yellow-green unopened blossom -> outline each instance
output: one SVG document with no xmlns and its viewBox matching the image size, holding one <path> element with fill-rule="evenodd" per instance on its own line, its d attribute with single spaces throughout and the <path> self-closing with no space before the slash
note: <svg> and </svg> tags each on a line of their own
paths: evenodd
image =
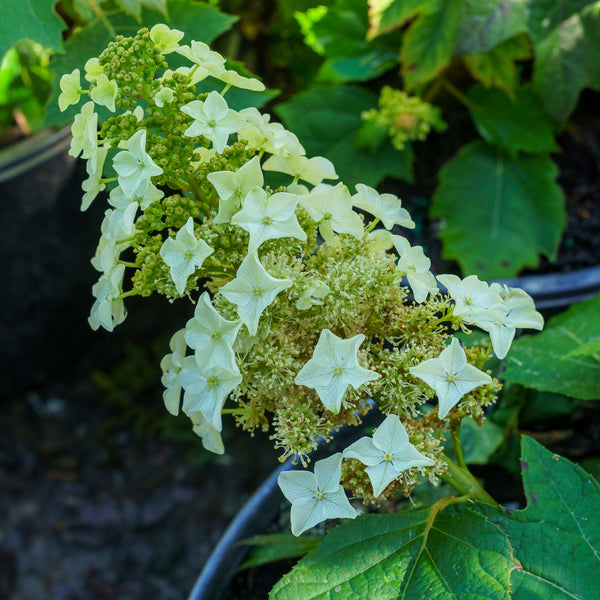
<svg viewBox="0 0 600 600">
<path fill-rule="evenodd" d="M 397 196 L 387 193 L 379 194 L 375 189 L 363 184 L 356 184 L 357 193 L 352 198 L 353 205 L 373 215 L 381 220 L 386 229 L 391 230 L 395 224 L 411 229 L 415 227 L 415 223 L 411 218 L 407 210 L 401 207 L 401 201 Z"/>
<path fill-rule="evenodd" d="M 439 408 L 438 415 L 440 419 L 445 418 L 450 410 L 454 407 L 465 394 L 482 385 L 492 383 L 491 377 L 467 362 L 466 356 L 461 344 L 457 338 L 453 338 L 450 346 L 443 350 L 438 357 L 426 360 L 416 366 L 409 369 L 410 373 L 422 380 L 435 390 L 439 400 Z"/>
<path fill-rule="evenodd" d="M 297 470 L 282 472 L 278 478 L 278 484 L 282 492 L 291 504 L 290 521 L 293 535 L 298 536 L 326 519 L 339 518 L 355 518 L 357 513 L 348 500 L 340 483 L 342 454 L 336 453 L 328 458 L 315 462 L 314 473 Z"/>
<path fill-rule="evenodd" d="M 150 38 L 160 47 L 162 54 L 168 54 L 176 51 L 179 47 L 179 42 L 182 38 L 184 34 L 182 31 L 170 28 L 166 25 L 161 23 L 153 26 L 150 31 Z"/>
<path fill-rule="evenodd" d="M 300 203 L 307 211 L 312 219 L 319 224 L 319 231 L 326 242 L 333 244 L 336 240 L 332 232 L 351 235 L 360 240 L 364 233 L 362 218 L 353 210 L 351 197 L 347 187 L 343 183 L 339 183 L 335 187 L 325 184 L 318 185 L 307 195 L 300 196 Z"/>
<path fill-rule="evenodd" d="M 109 78 L 103 73 L 96 78 L 95 85 L 90 92 L 91 99 L 97 104 L 107 107 L 111 112 L 115 112 L 115 102 L 118 91 L 118 87 L 116 82 L 108 79 Z"/>
<path fill-rule="evenodd" d="M 395 480 L 403 471 L 413 467 L 434 466 L 434 461 L 420 453 L 410 441 L 407 433 L 398 416 L 391 413 L 380 425 L 372 437 L 362 437 L 343 451 L 343 457 L 357 459 L 367 466 L 365 470 L 369 477 L 373 488 L 374 497 L 379 496 L 391 482 Z"/>
<path fill-rule="evenodd" d="M 342 400 L 349 385 L 356 389 L 368 382 L 380 378 L 379 374 L 364 368 L 358 364 L 358 350 L 365 337 L 362 333 L 348 339 L 342 339 L 327 329 L 323 329 L 311 358 L 301 369 L 294 380 L 297 385 L 303 385 L 314 389 L 322 402 L 327 409 L 337 414 L 341 408 Z"/>
<path fill-rule="evenodd" d="M 204 292 L 198 301 L 193 318 L 188 321 L 185 328 L 185 341 L 195 351 L 196 361 L 206 367 L 217 365 L 233 370 L 235 362 L 235 356 L 233 346 L 242 323 L 240 320 L 230 321 L 223 318 L 212 305 L 209 294 Z"/>
<path fill-rule="evenodd" d="M 175 416 L 179 415 L 179 411 L 182 389 L 178 377 L 183 365 L 187 347 L 184 337 L 185 333 L 185 329 L 179 329 L 172 337 L 169 344 L 171 353 L 164 356 L 161 361 L 160 365 L 162 372 L 161 382 L 165 389 L 163 392 L 163 398 L 165 406 L 169 413 Z"/>
<path fill-rule="evenodd" d="M 219 93 L 211 91 L 204 102 L 195 100 L 181 107 L 181 111 L 195 119 L 183 134 L 189 137 L 203 136 L 212 141 L 217 152 L 221 153 L 226 146 L 230 134 L 234 133 L 245 125 L 245 120 L 234 111 L 228 108 L 227 102 Z"/>
<path fill-rule="evenodd" d="M 181 296 L 184 292 L 187 284 L 188 277 L 194 273 L 196 269 L 201 267 L 205 259 L 213 253 L 213 249 L 202 239 L 197 239 L 194 234 L 194 229 L 193 218 L 190 216 L 185 226 L 180 229 L 174 238 L 170 237 L 162 244 L 160 251 L 160 255 L 169 267 L 171 276 L 178 292 Z"/>
<path fill-rule="evenodd" d="M 269 274 L 260 262 L 256 253 L 249 253 L 238 269 L 235 279 L 227 283 L 220 289 L 220 293 L 228 300 L 237 306 L 238 315 L 248 329 L 250 335 L 256 335 L 260 318 L 265 309 L 271 304 L 279 293 L 292 285 L 292 281 L 288 279 L 276 279 Z"/>
<path fill-rule="evenodd" d="M 162 174 L 162 168 L 155 164 L 149 154 L 145 151 L 146 141 L 146 129 L 139 129 L 127 142 L 127 150 L 120 151 L 113 159 L 113 166 L 118 175 L 118 179 L 119 185 L 126 196 L 132 197 L 138 188 L 155 176 Z"/>
<path fill-rule="evenodd" d="M 263 165 L 263 170 L 268 171 L 274 171 L 291 175 L 296 179 L 300 179 L 314 185 L 318 185 L 325 179 L 339 179 L 332 162 L 327 159 L 319 156 L 311 158 L 304 156 L 283 155 L 279 154 L 270 157 Z"/>
<path fill-rule="evenodd" d="M 221 414 L 226 398 L 241 382 L 242 378 L 236 365 L 233 370 L 216 365 L 208 367 L 200 366 L 194 355 L 183 358 L 182 368 L 178 375 L 178 380 L 184 390 L 182 410 L 185 414 L 190 415 L 196 412 L 201 412 L 209 424 L 218 431 L 222 430 Z"/>
<path fill-rule="evenodd" d="M 75 69 L 69 74 L 64 74 L 61 78 L 59 83 L 61 91 L 58 100 L 59 108 L 61 112 L 65 110 L 71 105 L 77 104 L 83 91 L 81 87 L 80 78 L 80 69 Z"/>
<path fill-rule="evenodd" d="M 244 199 L 244 205 L 241 211 L 235 214 L 231 220 L 232 223 L 238 225 L 247 231 L 250 237 L 248 252 L 255 252 L 264 241 L 286 237 L 293 237 L 304 241 L 308 238 L 298 222 L 295 211 L 299 199 L 297 195 L 284 192 L 279 192 L 268 196 L 265 190 L 259 187 L 248 193 Z"/>
<path fill-rule="evenodd" d="M 252 189 L 263 186 L 263 175 L 260 165 L 260 160 L 258 156 L 255 156 L 236 171 L 221 171 L 209 173 L 206 177 L 215 188 L 219 197 L 219 209 L 214 222 L 219 224 L 229 222 L 231 218 L 240 207 L 243 199 Z"/>
</svg>

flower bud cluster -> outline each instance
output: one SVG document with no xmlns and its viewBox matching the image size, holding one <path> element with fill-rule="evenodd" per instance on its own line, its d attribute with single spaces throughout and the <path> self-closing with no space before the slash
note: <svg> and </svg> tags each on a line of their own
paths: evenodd
<svg viewBox="0 0 600 600">
<path fill-rule="evenodd" d="M 283 459 L 291 455 L 305 464 L 320 438 L 329 439 L 342 424 L 357 425 L 374 404 L 386 416 L 377 431 L 315 470 L 315 481 L 306 491 L 317 502 L 340 491 L 324 474 L 328 473 L 369 503 L 399 491 L 408 495 L 422 475 L 433 479 L 447 468 L 439 456 L 447 429 L 467 414 L 481 421 L 484 407 L 492 402 L 500 384 L 482 369 L 492 350 L 504 356 L 517 327 L 541 327 L 541 319 L 528 295 L 473 279 L 433 275 L 422 247 L 412 247 L 400 232 L 415 225 L 398 198 L 359 184 L 354 193 L 338 178 L 333 163 L 322 157 L 308 157 L 296 136 L 254 108 L 232 110 L 225 99 L 231 86 L 261 92 L 262 83 L 225 69 L 225 59 L 200 42 L 180 46 L 182 33 L 160 24 L 131 38 L 119 38 L 85 68 L 90 90 L 82 90 L 78 70 L 62 77 L 60 107 L 78 102 L 82 94 L 91 96 L 74 122 L 71 153 L 86 158 L 89 177 L 84 184 L 83 210 L 105 189 L 109 200 L 93 265 L 101 274 L 92 291 L 95 299 L 90 316 L 91 327 L 111 330 L 126 318 L 125 298 L 160 293 L 188 310 L 190 320 L 171 339 L 170 350 L 161 361 L 164 405 L 171 414 L 185 413 L 206 449 L 222 454 L 222 419 L 232 414 L 239 427 L 251 431 L 268 430 Z M 490 333 L 492 347 L 463 347 L 455 334 L 476 326 Z M 164 55 L 175 52 L 192 63 L 171 72 Z M 112 108 L 117 113 L 98 128 L 97 103 Z M 295 483 L 282 481 L 282 488 L 294 504 Z M 214 89 L 196 94 L 196 84 L 206 79 Z M 443 281 L 450 294 L 441 294 L 437 281 Z M 303 531 L 308 524 L 295 522 L 294 531 Z M 355 514 L 344 504 L 343 517 Z"/>
<path fill-rule="evenodd" d="M 384 86 L 381 91 L 377 108 L 366 111 L 361 115 L 364 121 L 373 122 L 382 128 L 386 129 L 394 147 L 399 150 L 403 150 L 407 142 L 418 141 L 425 141 L 432 129 L 437 132 L 443 132 L 447 127 L 441 116 L 439 109 L 415 96 L 410 96 L 403 91 L 394 89 L 389 86 Z"/>
</svg>

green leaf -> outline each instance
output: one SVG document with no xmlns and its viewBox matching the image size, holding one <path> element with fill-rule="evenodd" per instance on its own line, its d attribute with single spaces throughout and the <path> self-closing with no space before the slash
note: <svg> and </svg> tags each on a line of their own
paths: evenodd
<svg viewBox="0 0 600 600">
<path fill-rule="evenodd" d="M 400 54 L 405 87 L 407 91 L 414 91 L 423 86 L 434 78 L 450 63 L 456 47 L 462 10 L 462 2 L 446 2 L 439 0 L 435 11 L 422 14 L 410 25 L 403 38 Z"/>
<path fill-rule="evenodd" d="M 514 100 L 499 90 L 493 89 L 486 90 L 482 85 L 474 85 L 469 90 L 468 97 L 471 102 L 468 106 L 471 116 L 478 131 L 484 140 L 493 145 L 501 146 L 512 155 L 520 151 L 532 153 L 550 153 L 558 150 L 553 133 L 553 124 L 544 113 L 539 99 L 529 86 L 521 86 L 516 89 Z"/>
<path fill-rule="evenodd" d="M 577 356 L 590 356 L 600 352 L 600 340 L 594 340 L 587 342 L 583 343 L 579 346 L 570 351 L 561 358 L 561 360 L 572 357 Z"/>
<path fill-rule="evenodd" d="M 330 88 L 322 87 L 314 87 L 295 96 L 290 100 L 277 106 L 275 111 L 282 119 L 286 127 L 296 134 L 305 148 L 309 156 L 321 155 L 332 161 L 340 178 L 349 186 L 358 183 L 374 186 L 387 175 L 412 181 L 412 150 L 409 146 L 402 152 L 396 151 L 388 141 L 380 147 L 376 153 L 356 148 L 355 142 L 357 133 L 362 125 L 361 113 L 377 106 L 378 96 L 359 86 L 344 85 Z"/>
<path fill-rule="evenodd" d="M 457 43 L 454 52 L 455 56 L 479 54 L 490 51 L 500 44 L 517 35 L 527 31 L 526 17 L 528 6 L 526 0 L 512 0 L 508 2 L 504 0 L 466 0 L 463 4 L 463 8 L 458 27 Z"/>
<path fill-rule="evenodd" d="M 480 510 L 494 521 L 507 533 L 521 568 L 513 571 L 511 576 L 512 600 L 597 600 L 600 581 L 600 525 L 596 517 L 600 510 L 600 484 L 580 467 L 564 458 L 552 453 L 531 438 L 523 436 L 521 445 L 524 488 L 528 502 L 527 507 L 523 510 L 493 516 L 493 510 L 483 505 L 479 505 Z"/>
<path fill-rule="evenodd" d="M 486 464 L 493 453 L 497 450 L 504 440 L 504 429 L 489 419 L 485 420 L 483 426 L 479 426 L 472 418 L 466 418 L 461 421 L 460 435 L 464 461 L 468 464 Z M 446 448 L 450 448 L 449 444 Z"/>
<path fill-rule="evenodd" d="M 319 6 L 308 10 L 304 13 L 296 13 L 296 17 L 301 26 L 306 42 L 315 52 L 327 58 L 318 74 L 317 80 L 323 82 L 364 81 L 378 76 L 396 65 L 400 38 L 395 35 L 382 37 L 369 43 L 366 38 L 368 26 L 367 4 L 362 0 L 337 0 L 333 6 Z"/>
<path fill-rule="evenodd" d="M 463 56 L 466 67 L 474 78 L 480 81 L 487 88 L 494 86 L 503 90 L 511 96 L 518 82 L 518 72 L 515 62 L 531 58 L 531 47 L 529 39 L 526 34 L 520 34 L 501 43 L 488 52 Z"/>
<path fill-rule="evenodd" d="M 486 518 L 463 505 L 433 515 L 430 507 L 403 511 L 396 514 L 374 514 L 364 515 L 340 525 L 328 533 L 323 542 L 298 563 L 296 567 L 279 581 L 268 597 L 272 600 L 328 600 L 334 598 L 349 600 L 390 600 L 399 598 L 419 600 L 430 598 L 441 600 L 460 598 L 495 600 L 508 600 L 510 570 L 516 566 L 507 539 L 499 529 Z M 428 526 L 429 517 L 434 521 Z"/>
<path fill-rule="evenodd" d="M 61 32 L 66 29 L 66 25 L 53 8 L 57 1 L 49 0 L 17 0 L 2 3 L 2 18 L 0 22 L 0 60 L 8 50 L 8 49 L 21 39 L 30 39 L 49 49 L 59 50 L 62 42 Z"/>
<path fill-rule="evenodd" d="M 117 3 L 122 10 L 127 14 L 134 17 L 139 22 L 141 17 L 142 5 L 149 9 L 160 11 L 166 18 L 167 12 L 166 0 L 116 0 Z"/>
<path fill-rule="evenodd" d="M 458 261 L 465 274 L 476 273 L 486 279 L 516 276 L 523 267 L 536 267 L 539 263 L 539 254 L 544 254 L 551 260 L 555 257 L 566 221 L 563 192 L 556 182 L 557 168 L 548 156 L 519 156 L 511 158 L 481 140 L 465 145 L 456 157 L 444 166 L 439 173 L 440 184 L 436 190 L 430 210 L 431 217 L 443 219 L 440 235 L 444 245 L 444 256 Z"/>
<path fill-rule="evenodd" d="M 513 343 L 506 362 L 506 369 L 503 376 L 506 380 L 539 390 L 558 393 L 585 400 L 594 400 L 600 398 L 600 362 L 591 355 L 571 354 L 587 343 L 596 342 L 600 336 L 600 295 L 583 303 L 575 305 L 550 320 L 541 333 L 520 338 Z"/>
<path fill-rule="evenodd" d="M 318 545 L 322 541 L 322 536 L 295 536 L 290 533 L 278 533 L 274 534 L 259 535 L 239 541 L 238 544 L 252 546 L 248 557 L 240 566 L 237 570 L 242 570 L 291 558 L 295 558 L 303 556 Z"/>
<path fill-rule="evenodd" d="M 58 98 L 60 91 L 57 84 L 61 76 L 77 68 L 84 74 L 84 66 L 88 59 L 99 55 L 113 38 L 113 34 L 99 17 L 69 38 L 64 45 L 65 54 L 55 55 L 50 65 L 54 75 L 54 92 L 47 105 L 46 125 L 57 125 L 67 123 L 80 111 L 80 105 L 72 106 L 62 113 L 58 109 Z M 186 34 L 181 43 L 189 43 L 193 40 L 209 43 L 219 35 L 230 28 L 237 18 L 225 14 L 207 5 L 198 3 L 192 0 L 173 0 L 168 4 L 170 17 L 166 23 L 171 27 L 182 31 Z M 161 13 L 143 9 L 141 23 L 132 17 L 119 12 L 107 17 L 114 33 L 128 36 L 133 35 L 143 26 L 150 27 L 165 20 Z"/>
<path fill-rule="evenodd" d="M 432 12 L 437 5 L 438 0 L 369 0 L 369 27 L 368 38 L 371 39 L 404 26 L 406 22 L 413 18 L 419 14 Z"/>
<path fill-rule="evenodd" d="M 545 109 L 561 123 L 566 120 L 575 107 L 582 88 L 589 87 L 596 90 L 600 89 L 600 61 L 598 61 L 598 48 L 600 44 L 600 6 L 599 2 L 564 0 L 537 0 L 532 4 L 529 20 L 529 26 L 534 45 L 535 62 L 533 76 L 534 88 L 544 103 Z"/>
</svg>

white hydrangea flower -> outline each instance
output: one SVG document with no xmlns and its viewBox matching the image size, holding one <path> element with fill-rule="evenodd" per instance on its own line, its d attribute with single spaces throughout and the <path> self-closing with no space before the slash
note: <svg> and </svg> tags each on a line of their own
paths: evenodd
<svg viewBox="0 0 600 600">
<path fill-rule="evenodd" d="M 221 415 L 224 403 L 229 395 L 242 381 L 241 375 L 235 364 L 233 370 L 217 365 L 209 367 L 199 366 L 195 356 L 184 357 L 182 364 L 182 368 L 178 375 L 178 380 L 184 390 L 182 410 L 185 414 L 190 415 L 196 412 L 201 412 L 209 424 L 218 431 L 222 431 L 222 424 Z"/>
<path fill-rule="evenodd" d="M 328 159 L 319 156 L 310 158 L 304 156 L 286 155 L 278 154 L 270 157 L 266 160 L 263 166 L 263 170 L 268 171 L 273 171 L 291 175 L 293 176 L 295 180 L 300 179 L 314 185 L 318 185 L 325 179 L 339 179 L 334 166 Z"/>
<path fill-rule="evenodd" d="M 440 419 L 444 419 L 452 408 L 459 402 L 463 395 L 482 385 L 492 383 L 491 377 L 467 362 L 466 356 L 461 344 L 457 338 L 453 338 L 451 344 L 440 353 L 439 357 L 426 360 L 408 370 L 412 375 L 422 380 L 435 390 L 439 400 L 439 406 L 438 415 Z"/>
<path fill-rule="evenodd" d="M 326 519 L 341 518 L 355 518 L 357 514 L 356 510 L 352 507 L 340 483 L 342 454 L 337 453 L 327 458 L 317 461 L 314 468 L 314 473 L 298 470 L 282 472 L 278 478 L 278 484 L 283 494 L 291 504 L 291 530 L 294 536 L 298 536 Z"/>
<path fill-rule="evenodd" d="M 152 176 L 157 176 L 163 173 L 162 168 L 155 164 L 149 154 L 145 151 L 146 143 L 146 129 L 139 129 L 127 142 L 127 150 L 120 151 L 113 159 L 113 166 L 118 175 L 118 179 L 119 185 L 126 196 L 132 197 L 136 190 L 147 181 L 150 181 Z"/>
<path fill-rule="evenodd" d="M 307 310 L 313 306 L 322 304 L 324 299 L 330 292 L 330 287 L 325 282 L 319 281 L 311 281 L 296 303 L 296 308 L 299 310 Z"/>
<path fill-rule="evenodd" d="M 105 72 L 97 57 L 89 59 L 85 64 L 84 69 L 86 73 L 84 77 L 88 82 L 92 82 L 96 80 L 98 76 Z"/>
<path fill-rule="evenodd" d="M 115 102 L 118 92 L 118 87 L 116 82 L 108 79 L 109 78 L 102 72 L 95 80 L 95 85 L 90 92 L 91 99 L 97 104 L 107 107 L 111 112 L 115 112 Z"/>
<path fill-rule="evenodd" d="M 169 413 L 175 416 L 179 415 L 179 411 L 182 389 L 178 377 L 181 371 L 187 348 L 185 340 L 185 329 L 180 329 L 172 336 L 169 344 L 171 352 L 163 357 L 160 363 L 162 373 L 161 382 L 165 389 L 163 392 L 163 400 L 166 408 Z"/>
<path fill-rule="evenodd" d="M 462 317 L 467 324 L 477 324 L 478 317 L 489 311 L 498 309 L 502 310 L 504 302 L 498 292 L 493 290 L 486 282 L 482 281 L 475 275 L 470 275 L 462 279 L 454 274 L 442 274 L 437 276 L 437 280 L 441 282 L 447 289 L 448 293 L 455 303 L 453 314 Z"/>
<path fill-rule="evenodd" d="M 239 115 L 246 121 L 246 125 L 240 129 L 237 133 L 238 138 L 245 140 L 255 149 L 265 151 L 271 154 L 279 154 L 285 156 L 291 155 L 296 156 L 305 155 L 305 151 L 295 134 L 285 129 L 282 124 L 275 122 L 271 123 L 269 114 L 264 114 L 254 107 L 248 107 L 239 111 Z"/>
<path fill-rule="evenodd" d="M 323 329 L 311 358 L 301 369 L 293 381 L 298 385 L 303 385 L 314 389 L 325 407 L 337 415 L 341 407 L 342 400 L 349 385 L 357 390 L 361 385 L 379 378 L 379 374 L 364 368 L 358 364 L 358 350 L 365 338 L 365 334 L 359 334 L 348 339 L 341 339 L 328 329 Z"/>
<path fill-rule="evenodd" d="M 98 194 L 106 188 L 105 182 L 101 181 L 104 164 L 108 151 L 108 147 L 99 147 L 95 157 L 88 159 L 86 166 L 86 171 L 88 174 L 88 178 L 82 182 L 81 186 L 84 193 L 82 197 L 81 211 L 86 211 Z"/>
<path fill-rule="evenodd" d="M 502 305 L 478 314 L 475 324 L 489 333 L 492 346 L 497 357 L 501 359 L 506 357 L 515 335 L 517 328 L 529 328 L 539 330 L 543 329 L 544 321 L 542 315 L 536 310 L 533 300 L 525 291 L 518 288 L 510 288 L 493 282 L 490 287 L 491 292 L 498 294 L 502 301 Z"/>
<path fill-rule="evenodd" d="M 122 189 L 118 186 L 112 189 L 110 193 L 111 204 L 116 207 L 122 207 L 131 202 L 135 202 L 140 205 L 141 210 L 145 210 L 153 203 L 164 197 L 164 192 L 153 185 L 150 180 L 144 180 L 131 196 L 125 195 Z"/>
<path fill-rule="evenodd" d="M 265 240 L 292 237 L 305 241 L 307 238 L 306 234 L 299 224 L 295 212 L 299 199 L 297 195 L 284 192 L 278 192 L 269 196 L 263 188 L 258 187 L 248 193 L 244 199 L 242 210 L 235 214 L 231 220 L 233 224 L 238 225 L 248 232 L 250 237 L 248 252 L 255 252 Z"/>
<path fill-rule="evenodd" d="M 251 91 L 255 91 L 259 92 L 265 90 L 265 85 L 260 80 L 243 76 L 233 70 L 225 70 L 214 75 L 214 77 L 230 86 Z"/>
<path fill-rule="evenodd" d="M 230 321 L 223 318 L 213 306 L 208 293 L 204 292 L 199 299 L 194 313 L 194 317 L 187 322 L 185 329 L 185 339 L 190 348 L 194 349 L 197 362 L 204 367 L 210 367 L 217 364 L 233 370 L 235 362 L 235 356 L 233 348 L 238 332 L 242 324 L 240 320 Z"/>
<path fill-rule="evenodd" d="M 171 103 L 174 98 L 174 94 L 172 89 L 168 87 L 163 87 L 156 93 L 154 97 L 154 101 L 157 106 L 162 108 L 167 104 Z"/>
<path fill-rule="evenodd" d="M 238 269 L 235 279 L 227 283 L 220 289 L 220 293 L 228 300 L 237 306 L 238 315 L 246 326 L 251 335 L 256 335 L 260 318 L 265 309 L 271 304 L 279 293 L 292 285 L 292 281 L 288 279 L 276 279 L 269 274 L 260 262 L 256 253 L 249 253 Z"/>
<path fill-rule="evenodd" d="M 90 101 L 83 105 L 80 113 L 74 117 L 74 121 L 71 128 L 72 138 L 69 154 L 75 158 L 80 155 L 84 159 L 94 158 L 98 149 L 98 115 L 94 111 L 94 103 Z"/>
<path fill-rule="evenodd" d="M 185 34 L 181 31 L 176 29 L 171 29 L 166 25 L 161 23 L 153 26 L 150 30 L 150 38 L 160 47 L 162 54 L 168 54 L 176 51 L 179 47 L 179 42 Z"/>
<path fill-rule="evenodd" d="M 324 240 L 331 244 L 337 243 L 333 232 L 351 235 L 360 240 L 364 233 L 362 218 L 353 210 L 351 197 L 348 189 L 343 183 L 339 183 L 334 187 L 324 184 L 318 185 L 307 195 L 300 195 L 300 203 L 307 211 L 312 219 L 319 224 L 319 230 Z"/>
<path fill-rule="evenodd" d="M 96 300 L 92 307 L 88 321 L 92 329 L 96 330 L 100 327 L 104 327 L 107 331 L 112 332 L 115 326 L 124 321 L 126 315 L 123 300 L 119 298 L 122 292 L 122 286 L 125 267 L 122 265 L 116 265 L 113 269 L 103 274 L 92 288 L 92 293 Z"/>
<path fill-rule="evenodd" d="M 209 46 L 202 42 L 192 40 L 191 45 L 184 45 L 177 48 L 176 52 L 196 64 L 196 77 L 199 77 L 198 81 L 210 75 L 215 76 L 224 71 L 224 67 L 225 59 L 217 52 L 210 50 Z"/>
<path fill-rule="evenodd" d="M 59 108 L 61 112 L 67 109 L 69 105 L 74 105 L 78 103 L 83 92 L 80 79 L 80 69 L 74 69 L 71 73 L 62 75 L 59 84 L 61 91 L 58 100 Z"/>
<path fill-rule="evenodd" d="M 214 222 L 219 224 L 229 222 L 234 213 L 240 208 L 242 201 L 249 192 L 257 187 L 262 187 L 264 180 L 259 157 L 255 156 L 236 171 L 221 171 L 209 173 L 206 177 L 215 188 L 219 197 L 219 209 Z"/>
<path fill-rule="evenodd" d="M 415 228 L 415 224 L 406 209 L 402 208 L 401 201 L 398 197 L 389 193 L 380 194 L 373 188 L 360 183 L 355 186 L 357 192 L 352 198 L 353 205 L 371 214 L 380 219 L 387 230 L 391 230 L 395 224 L 411 229 Z"/>
<path fill-rule="evenodd" d="M 181 111 L 190 116 L 194 121 L 183 134 L 189 137 L 203 136 L 212 141 L 217 152 L 221 153 L 226 146 L 230 134 L 235 133 L 245 125 L 245 120 L 234 111 L 228 108 L 227 102 L 217 91 L 211 91 L 205 101 L 195 100 L 181 107 Z"/>
<path fill-rule="evenodd" d="M 185 226 L 180 229 L 174 238 L 170 237 L 165 240 L 160 250 L 160 255 L 164 261 L 169 267 L 171 276 L 178 292 L 181 296 L 184 292 L 187 284 L 188 277 L 194 273 L 196 269 L 201 267 L 205 259 L 213 253 L 213 249 L 202 239 L 197 239 L 194 234 L 194 222 L 191 216 Z"/>
<path fill-rule="evenodd" d="M 357 459 L 367 466 L 365 470 L 369 477 L 373 488 L 374 497 L 379 496 L 391 482 L 395 480 L 404 471 L 412 467 L 434 466 L 434 461 L 420 453 L 414 445 L 410 443 L 408 435 L 398 416 L 391 413 L 385 418 L 372 437 L 364 436 L 343 451 L 343 457 Z"/>
<path fill-rule="evenodd" d="M 224 446 L 220 432 L 210 424 L 201 412 L 196 412 L 189 415 L 193 425 L 192 429 L 201 439 L 204 448 L 209 451 L 220 455 L 224 454 Z"/>
<path fill-rule="evenodd" d="M 113 237 L 115 239 L 119 237 L 126 237 L 133 234 L 135 220 L 139 206 L 138 202 L 124 195 L 119 187 L 117 187 L 110 191 L 108 202 L 114 209 L 110 215 L 109 220 L 109 229 L 114 232 Z"/>
<path fill-rule="evenodd" d="M 435 278 L 429 269 L 431 264 L 430 258 L 426 257 L 421 246 L 410 247 L 401 253 L 400 257 L 397 263 L 397 267 L 400 272 L 405 275 L 412 290 L 416 302 L 424 302 L 429 294 L 434 294 L 438 292 L 438 288 Z"/>
</svg>

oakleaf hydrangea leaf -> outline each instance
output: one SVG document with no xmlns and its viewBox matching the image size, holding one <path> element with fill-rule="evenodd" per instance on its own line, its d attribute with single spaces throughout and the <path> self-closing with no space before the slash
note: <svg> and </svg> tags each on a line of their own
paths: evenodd
<svg viewBox="0 0 600 600">
<path fill-rule="evenodd" d="M 509 573 L 516 565 L 506 536 L 493 522 L 464 505 L 459 505 L 432 516 L 430 507 L 404 511 L 394 514 L 368 514 L 339 525 L 329 532 L 322 543 L 297 564 L 295 568 L 278 582 L 268 597 L 272 600 L 327 600 L 338 597 L 347 600 L 395 600 L 402 598 L 414 600 L 455 598 L 475 600 L 509 600 Z M 428 528 L 428 519 L 433 516 L 432 522 Z"/>
<path fill-rule="evenodd" d="M 515 276 L 522 268 L 538 266 L 541 253 L 551 259 L 555 257 L 566 221 L 563 192 L 556 182 L 557 168 L 547 155 L 532 156 L 520 155 L 512 158 L 478 140 L 464 146 L 456 157 L 444 166 L 439 174 L 440 185 L 436 191 L 430 211 L 432 217 L 442 219 L 441 237 L 443 242 L 443 255 L 449 259 L 456 259 L 465 273 L 475 273 L 486 279 Z"/>
</svg>

